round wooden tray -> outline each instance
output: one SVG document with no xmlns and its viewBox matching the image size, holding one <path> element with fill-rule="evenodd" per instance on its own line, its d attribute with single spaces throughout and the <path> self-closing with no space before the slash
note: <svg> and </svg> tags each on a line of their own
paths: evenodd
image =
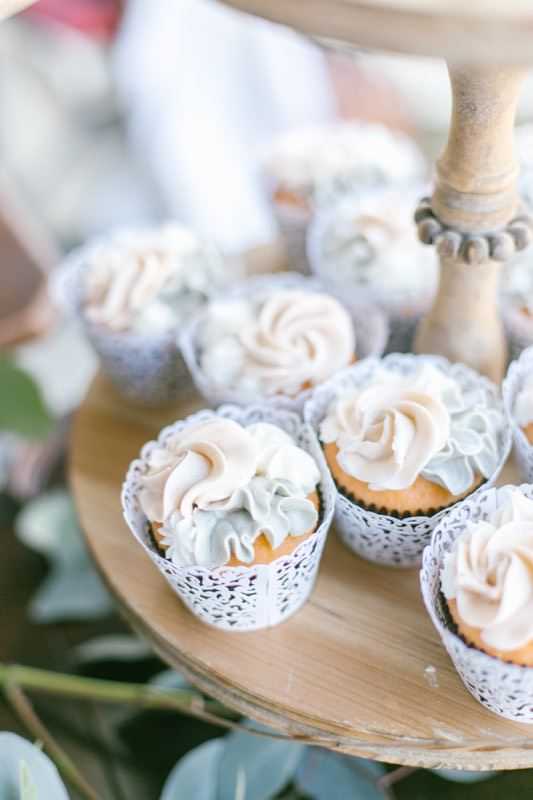
<svg viewBox="0 0 533 800">
<path fill-rule="evenodd" d="M 355 557 L 330 533 L 317 584 L 309 603 L 289 621 L 274 629 L 251 633 L 224 633 L 205 626 L 186 610 L 129 532 L 121 516 L 119 492 L 128 465 L 145 441 L 154 438 L 161 426 L 190 413 L 202 404 L 193 392 L 176 407 L 153 413 L 127 406 L 99 376 L 76 416 L 71 445 L 71 482 L 88 545 L 105 580 L 130 623 L 172 665 L 185 673 L 196 686 L 234 709 L 294 736 L 303 736 L 326 747 L 395 763 L 417 766 L 474 769 L 507 769 L 533 766 L 533 741 L 530 727 L 505 721 L 482 708 L 465 690 L 426 615 L 419 594 L 417 570 L 404 571 L 377 567 Z M 426 669 L 433 666 L 435 680 L 430 680 Z M 505 479 L 512 482 L 512 470 Z"/>
<path fill-rule="evenodd" d="M 533 8 L 530 0 L 471 0 L 467 3 L 460 0 L 314 0 L 308 3 L 301 0 L 223 0 L 230 6 L 294 28 L 307 34 L 367 48 L 445 58 L 462 62 L 531 63 L 533 56 L 532 38 Z"/>
</svg>

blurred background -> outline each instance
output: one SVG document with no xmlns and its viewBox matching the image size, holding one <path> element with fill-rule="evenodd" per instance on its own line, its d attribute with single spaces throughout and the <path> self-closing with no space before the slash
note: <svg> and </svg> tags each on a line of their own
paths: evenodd
<svg viewBox="0 0 533 800">
<path fill-rule="evenodd" d="M 177 218 L 212 240 L 228 255 L 277 242 L 278 233 L 258 170 L 259 155 L 281 132 L 344 118 L 374 121 L 412 135 L 432 159 L 443 145 L 451 104 L 444 64 L 368 53 L 327 53 L 287 29 L 247 17 L 208 0 L 39 0 L 32 8 L 0 25 L 0 389 L 0 531 L 3 557 L 0 561 L 0 663 L 14 662 L 79 674 L 184 688 L 183 679 L 170 671 L 123 625 L 85 552 L 64 473 L 69 420 L 95 372 L 95 360 L 73 322 L 63 319 L 46 294 L 46 277 L 70 248 L 115 226 Z M 224 733 L 219 727 L 168 712 L 134 711 L 42 697 L 35 704 L 41 718 L 102 799 L 193 798 L 167 778 L 186 753 Z M 279 779 L 235 795 L 235 800 L 318 798 L 495 798 L 532 796 L 533 774 L 527 771 L 490 776 L 400 769 L 313 752 L 298 773 L 287 768 L 287 747 L 272 751 L 271 773 Z M 0 703 L 0 729 L 35 739 L 6 703 Z M 533 81 L 529 80 L 520 105 L 521 122 L 533 118 Z M 2 759 L 0 739 L 0 794 L 13 766 Z M 21 797 L 53 800 L 61 794 L 42 792 Z M 250 737 L 241 733 L 233 746 L 247 749 Z M 215 800 L 218 794 L 197 795 Z"/>
</svg>

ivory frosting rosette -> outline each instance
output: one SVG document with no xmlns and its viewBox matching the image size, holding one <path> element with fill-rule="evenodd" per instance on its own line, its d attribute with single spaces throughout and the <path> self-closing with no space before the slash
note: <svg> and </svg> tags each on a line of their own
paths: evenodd
<svg viewBox="0 0 533 800">
<path fill-rule="evenodd" d="M 99 358 L 102 370 L 123 395 L 134 402 L 150 406 L 165 405 L 175 400 L 180 392 L 191 387 L 190 377 L 176 341 L 177 332 L 187 323 L 213 292 L 222 287 L 229 277 L 228 266 L 210 244 L 202 242 L 188 229 L 178 224 L 169 223 L 150 228 L 120 229 L 92 241 L 71 253 L 59 268 L 54 289 L 64 305 L 76 315 Z"/>
<path fill-rule="evenodd" d="M 382 359 L 369 359 L 344 371 L 317 389 L 305 406 L 304 417 L 317 432 L 338 490 L 336 529 L 347 546 L 359 555 L 378 563 L 406 567 L 418 564 L 433 529 L 448 510 L 496 479 L 509 453 L 511 436 L 497 389 L 491 382 L 461 364 L 451 364 L 441 357 L 392 354 Z"/>
<path fill-rule="evenodd" d="M 383 352 L 387 338 L 387 322 L 382 310 L 367 304 L 348 308 L 326 292 L 316 280 L 293 273 L 281 273 L 277 275 L 260 276 L 244 281 L 222 296 L 214 298 L 193 320 L 180 337 L 181 350 L 197 388 L 210 404 L 215 406 L 225 402 L 243 404 L 261 402 L 299 412 L 314 387 L 351 363 Z"/>
<path fill-rule="evenodd" d="M 312 589 L 335 505 L 335 490 L 314 432 L 294 413 L 265 406 L 223 406 L 216 411 L 203 410 L 162 430 L 157 441 L 148 442 L 130 466 L 122 490 L 123 513 L 130 530 L 185 605 L 205 623 L 227 630 L 244 631 L 273 626 L 287 619 L 303 605 Z"/>
<path fill-rule="evenodd" d="M 421 244 L 416 235 L 413 218 L 417 203 L 424 192 L 423 186 L 401 185 L 377 187 L 340 196 L 336 201 L 318 208 L 309 227 L 307 237 L 307 250 L 311 271 L 331 293 L 347 302 L 371 301 L 383 308 L 390 322 L 390 335 L 387 347 L 388 352 L 410 352 L 417 322 L 429 311 L 435 295 L 438 279 L 438 261 L 436 253 Z"/>
<path fill-rule="evenodd" d="M 293 130 L 275 140 L 264 154 L 261 163 L 265 183 L 275 217 L 287 245 L 290 268 L 305 273 L 309 272 L 306 250 L 307 227 L 315 210 L 317 198 L 322 192 L 331 195 L 382 183 L 392 183 L 419 179 L 425 173 L 425 162 L 416 144 L 407 135 L 392 131 L 381 124 L 351 121 Z"/>
<path fill-rule="evenodd" d="M 523 480 L 533 484 L 533 346 L 523 350 L 519 358 L 511 363 L 502 385 L 503 398 L 507 415 L 511 425 L 514 447 L 515 458 Z"/>
<path fill-rule="evenodd" d="M 488 709 L 504 717 L 518 722 L 533 723 L 533 490 L 530 485 L 485 489 L 455 508 L 441 520 L 424 552 L 422 569 L 420 574 L 423 599 L 429 614 L 457 670 L 469 692 Z"/>
</svg>

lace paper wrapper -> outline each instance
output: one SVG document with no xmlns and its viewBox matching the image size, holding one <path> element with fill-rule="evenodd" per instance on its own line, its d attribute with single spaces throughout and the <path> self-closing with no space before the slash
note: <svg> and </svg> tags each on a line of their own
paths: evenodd
<svg viewBox="0 0 533 800">
<path fill-rule="evenodd" d="M 430 516 L 395 517 L 369 510 L 357 504 L 339 491 L 336 509 L 335 527 L 342 541 L 355 553 L 370 561 L 384 565 L 409 568 L 420 565 L 423 551 L 430 540 L 431 533 L 452 508 L 459 508 L 465 500 L 461 501 Z M 435 356 L 422 356 L 391 354 L 381 360 L 369 359 L 363 364 L 358 364 L 340 373 L 325 384 L 317 388 L 305 406 L 304 419 L 318 432 L 320 424 L 333 400 L 342 393 L 366 384 L 380 366 L 387 366 L 402 374 L 408 375 L 413 372 L 422 360 L 438 367 L 448 375 L 457 379 L 465 387 L 481 383 L 495 400 L 499 403 L 497 388 L 489 381 L 461 364 L 450 364 L 446 359 Z M 506 425 L 500 440 L 500 457 L 496 471 L 483 485 L 472 493 L 468 498 L 475 498 L 482 490 L 495 482 L 508 456 L 511 445 L 511 433 Z"/>
<path fill-rule="evenodd" d="M 524 723 L 533 723 L 533 669 L 508 663 L 484 653 L 467 644 L 450 628 L 442 594 L 440 577 L 445 555 L 451 551 L 455 541 L 470 523 L 475 523 L 492 515 L 502 502 L 505 488 L 483 490 L 457 506 L 441 520 L 424 552 L 420 576 L 422 595 L 428 612 L 458 673 L 469 692 L 483 705 L 492 712 L 511 720 Z M 524 485 L 519 488 L 527 497 L 533 498 L 533 487 Z"/>
<path fill-rule="evenodd" d="M 527 378 L 533 376 L 533 347 L 529 347 L 522 352 L 519 358 L 511 363 L 502 385 L 502 390 L 505 409 L 511 426 L 515 458 L 522 479 L 529 483 L 533 483 L 533 446 L 529 442 L 525 434 L 515 419 L 514 412 L 515 401 Z"/>
<path fill-rule="evenodd" d="M 312 389 L 305 390 L 292 397 L 278 395 L 270 397 L 246 395 L 232 388 L 226 388 L 216 385 L 202 369 L 200 362 L 201 355 L 200 332 L 208 313 L 207 309 L 201 311 L 184 330 L 179 340 L 182 354 L 197 389 L 210 405 L 215 407 L 223 403 L 232 403 L 243 405 L 250 403 L 260 403 L 301 413 L 305 403 L 312 395 Z M 356 344 L 356 355 L 359 361 L 371 356 L 378 356 L 383 353 L 388 336 L 388 328 L 385 316 L 381 310 L 366 304 L 348 307 L 355 330 Z M 293 272 L 254 277 L 242 282 L 224 294 L 224 300 L 218 298 L 218 302 L 230 301 L 240 297 L 249 298 L 282 289 L 294 289 L 324 292 L 323 286 L 315 280 Z"/>
<path fill-rule="evenodd" d="M 530 317 L 522 311 L 510 300 L 504 298 L 502 301 L 501 310 L 508 343 L 510 360 L 516 360 L 524 350 L 533 344 L 533 317 Z"/>
<path fill-rule="evenodd" d="M 51 283 L 51 292 L 57 304 L 68 314 L 78 319 L 100 362 L 101 369 L 121 394 L 132 402 L 149 407 L 165 406 L 173 402 L 184 392 L 192 388 L 191 378 L 176 341 L 176 329 L 146 335 L 127 331 L 118 333 L 104 327 L 92 324 L 85 316 L 83 308 L 83 275 L 88 256 L 96 244 L 92 243 L 74 251 L 57 270 Z"/>
<path fill-rule="evenodd" d="M 349 307 L 370 303 L 382 308 L 388 319 L 390 331 L 386 349 L 387 353 L 407 353 L 412 351 L 414 334 L 419 321 L 430 309 L 433 301 L 434 287 L 421 285 L 418 290 L 393 286 L 387 290 L 374 286 L 358 283 L 347 276 L 335 275 L 335 267 L 328 263 L 321 255 L 320 246 L 324 233 L 324 229 L 330 222 L 333 211 L 328 208 L 323 211 L 318 211 L 308 227 L 306 244 L 307 256 L 310 271 L 330 293 Z"/>
<path fill-rule="evenodd" d="M 293 413 L 262 406 L 254 406 L 243 409 L 233 406 L 223 406 L 216 414 L 246 425 L 258 422 L 268 422 L 277 425 L 291 435 L 298 445 L 311 454 L 320 469 L 321 521 L 317 531 L 298 546 L 291 554 L 281 557 L 267 565 L 258 565 L 214 568 L 177 566 L 159 554 L 150 534 L 148 521 L 141 510 L 138 498 L 142 476 L 146 471 L 148 457 L 157 443 L 152 441 L 143 446 L 140 457 L 130 465 L 122 490 L 122 501 L 124 517 L 132 533 L 187 608 L 205 623 L 228 631 L 249 631 L 274 626 L 289 618 L 306 602 L 315 582 L 324 545 L 333 516 L 336 491 L 314 432 Z M 203 410 L 164 429 L 159 436 L 159 442 L 163 443 L 173 434 L 189 426 L 213 418 L 215 411 Z"/>
</svg>

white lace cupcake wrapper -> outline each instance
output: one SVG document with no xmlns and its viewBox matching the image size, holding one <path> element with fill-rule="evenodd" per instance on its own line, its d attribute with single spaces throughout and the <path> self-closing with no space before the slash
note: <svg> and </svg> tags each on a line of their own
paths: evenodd
<svg viewBox="0 0 533 800">
<path fill-rule="evenodd" d="M 432 531 L 451 510 L 461 507 L 466 500 L 460 501 L 429 516 L 424 515 L 400 518 L 376 512 L 363 507 L 348 498 L 339 490 L 335 521 L 335 527 L 342 541 L 355 553 L 370 561 L 384 565 L 409 568 L 420 565 L 425 546 L 429 543 Z M 460 380 L 463 385 L 482 384 L 498 403 L 497 387 L 462 364 L 450 364 L 446 359 L 435 356 L 416 356 L 408 354 L 390 354 L 381 360 L 371 359 L 347 369 L 316 389 L 304 409 L 304 418 L 317 433 L 331 403 L 339 394 L 366 384 L 378 367 L 388 366 L 404 374 L 410 374 L 421 360 L 439 367 L 446 373 Z M 473 498 L 496 481 L 507 458 L 511 447 L 511 431 L 506 427 L 500 440 L 500 456 L 495 473 L 466 499 Z"/>
<path fill-rule="evenodd" d="M 215 411 L 203 410 L 162 430 L 157 442 L 149 442 L 143 448 L 139 457 L 130 465 L 122 490 L 122 502 L 124 517 L 133 535 L 185 605 L 202 621 L 220 629 L 236 631 L 248 631 L 277 625 L 291 616 L 305 603 L 313 587 L 318 571 L 321 556 L 334 511 L 336 492 L 319 444 L 313 431 L 294 413 L 263 406 L 252 406 L 245 409 L 234 406 L 223 406 L 216 414 L 246 425 L 258 422 L 267 422 L 276 424 L 292 436 L 297 444 L 312 455 L 320 470 L 321 522 L 315 534 L 305 540 L 290 554 L 279 558 L 267 565 L 253 565 L 249 567 L 222 567 L 214 569 L 177 566 L 160 554 L 151 536 L 148 521 L 141 510 L 138 497 L 142 478 L 146 471 L 148 457 L 155 447 L 180 430 L 214 417 Z"/>
<path fill-rule="evenodd" d="M 468 691 L 483 705 L 492 712 L 511 720 L 524 723 L 533 723 L 533 669 L 508 663 L 488 655 L 467 644 L 451 628 L 441 590 L 440 576 L 446 554 L 450 552 L 456 539 L 461 535 L 467 525 L 489 517 L 499 506 L 503 497 L 503 488 L 483 490 L 457 506 L 441 520 L 424 552 L 420 577 L 423 599 L 429 614 L 455 667 Z M 533 487 L 524 485 L 518 488 L 529 498 L 533 498 Z"/>
<path fill-rule="evenodd" d="M 192 321 L 182 332 L 179 341 L 183 357 L 197 389 L 210 405 L 215 407 L 223 403 L 233 403 L 241 405 L 249 403 L 259 403 L 301 414 L 305 402 L 311 397 L 312 389 L 302 391 L 292 398 L 279 395 L 273 397 L 244 395 L 234 389 L 219 386 L 202 370 L 200 362 L 201 350 L 199 343 L 199 333 L 208 313 L 207 308 L 198 313 Z M 381 355 L 384 351 L 388 336 L 388 326 L 384 313 L 376 307 L 368 304 L 349 307 L 356 335 L 356 355 L 358 360 Z M 324 291 L 324 287 L 316 280 L 293 272 L 254 277 L 237 284 L 221 298 L 217 302 L 231 301 L 239 297 L 249 298 L 272 291 L 283 289 L 297 289 L 309 291 Z"/>
<path fill-rule="evenodd" d="M 522 388 L 525 380 L 533 375 L 533 347 L 529 347 L 522 352 L 519 358 L 511 363 L 502 385 L 502 390 L 505 409 L 512 431 L 515 459 L 520 472 L 521 478 L 529 483 L 533 483 L 533 447 L 516 421 L 514 414 L 514 407 L 517 395 Z"/>
<path fill-rule="evenodd" d="M 82 278 L 88 253 L 95 247 L 94 243 L 78 249 L 71 254 L 56 271 L 52 284 L 52 295 L 63 310 L 79 320 L 88 339 L 99 358 L 102 370 L 122 395 L 137 404 L 154 407 L 166 405 L 176 400 L 183 391 L 191 390 L 192 382 L 176 340 L 176 330 L 146 336 L 130 332 L 116 333 L 91 324 L 83 314 L 83 285 Z"/>
<path fill-rule="evenodd" d="M 533 344 L 533 320 L 522 312 L 511 302 L 504 299 L 501 306 L 503 320 L 508 342 L 509 350 L 509 356 L 511 360 L 517 359 L 524 350 Z"/>
</svg>

